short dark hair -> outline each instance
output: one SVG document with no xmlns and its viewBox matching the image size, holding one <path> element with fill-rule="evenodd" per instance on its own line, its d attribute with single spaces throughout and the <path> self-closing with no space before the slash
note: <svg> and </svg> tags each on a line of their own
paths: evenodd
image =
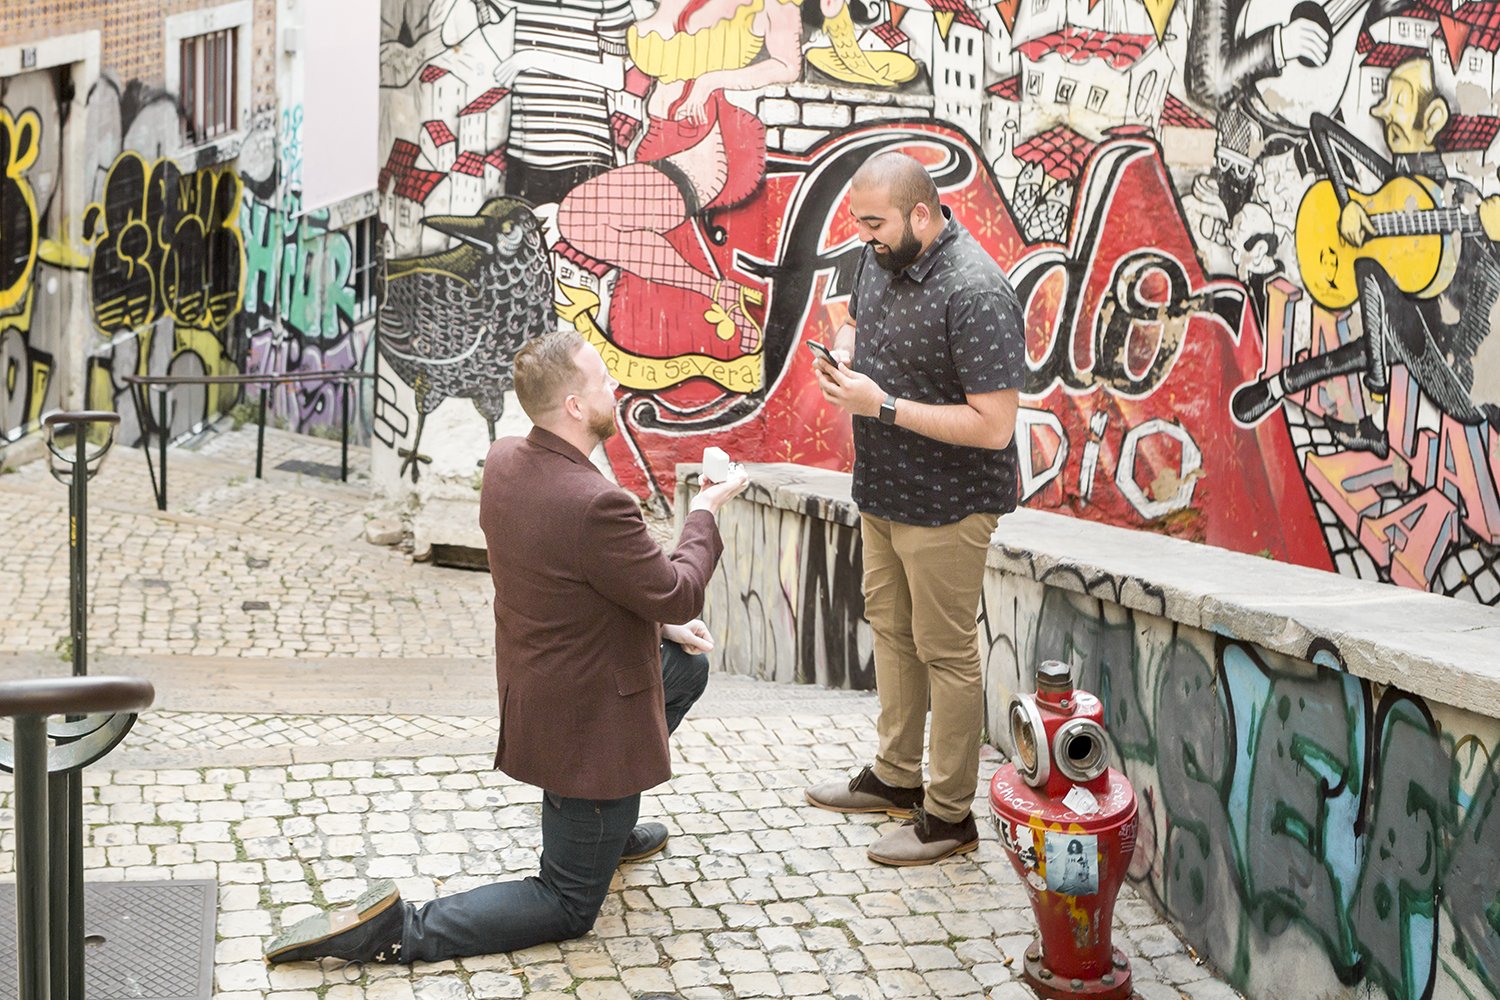
<svg viewBox="0 0 1500 1000">
<path fill-rule="evenodd" d="M 546 333 L 529 341 L 516 353 L 513 364 L 513 383 L 520 406 L 535 424 L 559 407 L 567 394 L 578 387 L 582 375 L 575 359 L 578 351 L 587 343 L 575 329 L 562 329 Z"/>
<path fill-rule="evenodd" d="M 887 192 L 893 205 L 907 217 L 918 204 L 925 204 L 934 215 L 942 213 L 938 191 L 928 171 L 918 160 L 903 152 L 888 150 L 873 155 L 860 166 L 851 181 L 852 186 L 862 188 L 877 187 Z"/>
</svg>

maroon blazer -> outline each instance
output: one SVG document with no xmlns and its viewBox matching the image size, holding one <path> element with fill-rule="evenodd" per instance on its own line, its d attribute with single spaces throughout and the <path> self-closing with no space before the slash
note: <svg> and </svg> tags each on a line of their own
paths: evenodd
<svg viewBox="0 0 1500 1000">
<path fill-rule="evenodd" d="M 714 516 L 705 511 L 689 513 L 676 549 L 669 557 L 649 534 L 635 496 L 613 484 L 577 449 L 548 431 L 535 427 L 527 438 L 505 438 L 493 443 L 485 463 L 480 513 L 495 590 L 496 650 L 500 730 L 495 766 L 512 777 L 567 797 L 615 800 L 655 786 L 670 778 L 658 624 L 686 622 L 701 613 L 706 586 L 723 548 Z"/>
</svg>

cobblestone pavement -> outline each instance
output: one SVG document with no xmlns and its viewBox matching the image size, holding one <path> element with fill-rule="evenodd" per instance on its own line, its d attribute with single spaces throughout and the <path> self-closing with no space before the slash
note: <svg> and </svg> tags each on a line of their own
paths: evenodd
<svg viewBox="0 0 1500 1000">
<path fill-rule="evenodd" d="M 258 957 L 268 936 L 319 906 L 353 899 L 368 878 L 393 877 L 413 902 L 536 871 L 539 792 L 489 769 L 494 730 L 488 578 L 419 564 L 361 540 L 368 490 L 279 473 L 253 480 L 253 436 L 222 434 L 199 453 L 173 452 L 171 514 L 155 513 L 138 452 L 114 456 L 92 488 L 92 669 L 151 677 L 159 699 L 117 751 L 86 775 L 87 866 L 90 880 L 215 878 L 219 883 L 215 996 L 224 1000 L 454 1000 L 516 997 L 624 1000 L 657 991 L 688 1000 L 764 997 L 1019 999 L 1033 996 L 1016 975 L 1034 923 L 1022 888 L 984 821 L 979 851 L 930 867 L 893 870 L 870 863 L 863 853 L 889 820 L 831 814 L 804 805 L 802 789 L 870 759 L 874 695 L 775 685 L 720 675 L 673 739 L 674 779 L 644 796 L 642 816 L 663 819 L 674 833 L 662 856 L 621 868 L 594 932 L 576 941 L 476 959 L 410 967 L 340 968 L 337 962 L 267 968 Z M 66 546 L 47 526 L 61 516 L 63 490 L 36 465 L 0 479 L 0 520 L 18 558 L 0 571 L 0 678 L 66 672 L 53 647 L 66 630 Z M 1149 905 L 1127 887 L 1116 910 L 1115 942 L 1128 954 L 1144 1000 L 1216 1000 L 1237 995 L 1199 964 Z M 268 454 L 336 464 L 336 444 L 271 434 Z M 10 779 L 0 775 L 0 879 L 13 878 L 14 842 Z M 248 599 L 269 602 L 269 612 L 236 611 Z M 986 751 L 981 790 L 1000 761 Z"/>
</svg>

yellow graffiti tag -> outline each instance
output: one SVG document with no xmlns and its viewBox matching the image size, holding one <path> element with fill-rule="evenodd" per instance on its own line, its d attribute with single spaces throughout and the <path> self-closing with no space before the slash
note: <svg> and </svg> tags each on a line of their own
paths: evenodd
<svg viewBox="0 0 1500 1000">
<path fill-rule="evenodd" d="M 0 164 L 0 205 L 19 198 L 19 212 L 12 206 L 0 216 L 0 254 L 9 259 L 0 259 L 0 310 L 12 308 L 26 293 L 35 264 L 38 235 L 38 218 L 34 194 L 29 182 L 23 175 L 35 161 L 39 153 L 41 125 L 36 111 L 27 110 L 14 119 L 7 111 L 0 109 L 0 153 L 5 154 Z M 15 223 L 20 225 L 19 231 L 12 231 Z"/>
<path fill-rule="evenodd" d="M 597 324 L 599 296 L 588 289 L 559 283 L 559 288 L 568 303 L 558 305 L 558 314 L 599 351 L 612 377 L 628 389 L 662 391 L 695 377 L 707 378 L 730 392 L 749 393 L 761 388 L 763 376 L 762 350 L 728 361 L 700 354 L 686 354 L 663 359 L 630 353 L 612 342 Z"/>
</svg>

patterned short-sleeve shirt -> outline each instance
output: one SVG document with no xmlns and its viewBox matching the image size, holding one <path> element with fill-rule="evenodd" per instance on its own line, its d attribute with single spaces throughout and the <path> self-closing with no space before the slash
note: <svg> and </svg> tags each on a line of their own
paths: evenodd
<svg viewBox="0 0 1500 1000">
<path fill-rule="evenodd" d="M 849 305 L 857 331 L 854 367 L 896 397 L 931 404 L 962 404 L 969 395 L 1021 387 L 1025 369 L 1024 317 L 1016 294 L 1001 268 L 945 207 L 946 225 L 926 252 L 906 269 L 894 274 L 877 265 L 872 248 L 865 248 Z M 927 526 L 948 525 L 975 513 L 1007 513 L 1018 504 L 1018 474 L 1015 442 L 999 450 L 950 445 L 871 418 L 855 417 L 853 496 L 861 511 L 896 522 Z"/>
</svg>

